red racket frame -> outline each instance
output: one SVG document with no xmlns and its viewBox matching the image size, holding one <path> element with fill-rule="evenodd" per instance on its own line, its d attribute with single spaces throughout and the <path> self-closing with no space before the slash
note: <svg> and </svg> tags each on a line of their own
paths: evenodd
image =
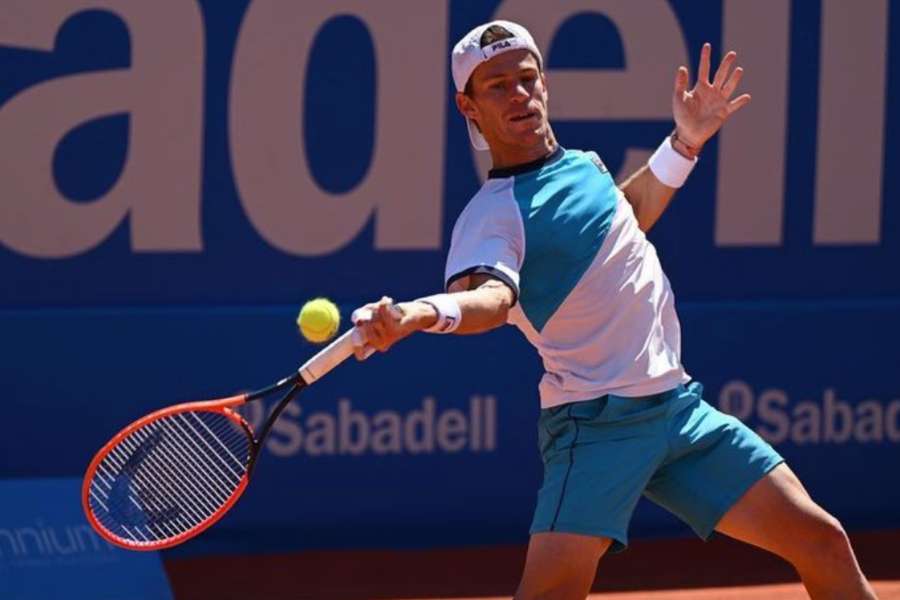
<svg viewBox="0 0 900 600">
<path fill-rule="evenodd" d="M 176 414 L 193 411 L 215 412 L 221 414 L 244 429 L 251 442 L 251 449 L 257 445 L 257 441 L 250 426 L 244 418 L 232 409 L 245 403 L 250 399 L 250 393 L 214 400 L 190 402 L 164 408 L 144 416 L 125 427 L 97 452 L 87 469 L 82 488 L 82 506 L 93 529 L 106 540 L 113 544 L 130 550 L 153 551 L 164 549 L 178 544 L 197 535 L 214 524 L 234 505 L 244 492 L 249 481 L 250 469 L 245 472 L 239 484 L 225 504 L 209 517 L 193 528 L 174 537 L 156 543 L 126 539 L 111 532 L 97 519 L 90 504 L 91 485 L 100 462 L 127 436 L 150 423 Z M 253 461 L 254 448 L 251 453 L 250 463 Z"/>
</svg>

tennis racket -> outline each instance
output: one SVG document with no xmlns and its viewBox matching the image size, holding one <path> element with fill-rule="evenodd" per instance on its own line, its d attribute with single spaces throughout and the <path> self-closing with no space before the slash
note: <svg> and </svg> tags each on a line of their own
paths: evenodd
<svg viewBox="0 0 900 600">
<path fill-rule="evenodd" d="M 146 415 L 124 428 L 96 453 L 87 470 L 82 487 L 82 504 L 89 522 L 98 534 L 113 544 L 131 550 L 158 550 L 176 545 L 194 537 L 218 521 L 238 500 L 246 488 L 266 436 L 282 411 L 300 390 L 316 381 L 353 354 L 354 345 L 362 345 L 358 329 L 353 327 L 301 366 L 297 372 L 261 390 L 220 399 L 174 405 Z M 272 413 L 257 434 L 235 409 L 241 405 L 282 394 Z"/>
</svg>

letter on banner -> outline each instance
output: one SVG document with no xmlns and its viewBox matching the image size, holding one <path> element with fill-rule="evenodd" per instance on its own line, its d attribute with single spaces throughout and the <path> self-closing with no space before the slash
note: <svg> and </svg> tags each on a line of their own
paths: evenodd
<svg viewBox="0 0 900 600">
<path fill-rule="evenodd" d="M 233 70 L 230 116 L 231 148 L 236 183 L 247 215 L 258 232 L 273 246 L 295 255 L 320 255 L 334 252 L 352 240 L 375 212 L 375 246 L 381 249 L 433 249 L 441 246 L 445 94 L 447 74 L 447 7 L 414 0 L 384 4 L 353 0 L 329 2 L 254 2 L 249 5 L 238 39 Z M 372 162 L 365 180 L 349 193 L 333 195 L 318 187 L 307 164 L 303 139 L 303 94 L 308 59 L 317 31 L 331 17 L 354 14 L 367 24 L 373 38 L 377 64 L 375 141 Z"/>
<path fill-rule="evenodd" d="M 814 238 L 815 244 L 875 244 L 880 243 L 885 110 L 888 6 L 886 0 L 870 0 L 858 3 L 826 0 L 822 3 L 821 68 L 819 97 Z"/>
<path fill-rule="evenodd" d="M 576 70 L 570 69 L 548 70 L 548 84 L 551 101 L 551 120 L 599 120 L 618 121 L 641 120 L 668 120 L 672 119 L 671 100 L 675 73 L 678 65 L 688 65 L 688 55 L 678 20 L 669 3 L 664 0 L 643 0 L 639 2 L 624 2 L 620 0 L 574 0 L 562 3 L 533 0 L 504 0 L 496 10 L 495 17 L 518 22 L 528 28 L 546 60 L 556 31 L 568 19 L 579 14 L 592 13 L 607 16 L 620 31 L 627 67 L 622 70 Z M 620 173 L 630 173 L 647 161 L 653 150 L 628 149 Z M 485 173 L 491 161 L 488 153 L 474 150 L 481 174 Z"/>
<path fill-rule="evenodd" d="M 724 0 L 723 48 L 737 50 L 740 64 L 747 70 L 740 87 L 753 95 L 752 107 L 742 111 L 720 131 L 716 213 L 715 220 L 715 241 L 717 246 L 763 246 L 780 245 L 783 239 L 784 181 L 789 59 L 790 53 L 790 1 L 774 0 L 767 2 L 747 2 L 743 0 Z"/>
<path fill-rule="evenodd" d="M 70 17 L 82 11 L 97 9 L 111 12 L 126 22 L 131 37 L 132 68 L 65 76 L 35 85 L 19 93 L 0 108 L 0 194 L 0 241 L 14 250 L 31 257 L 60 258 L 84 253 L 102 242 L 126 216 L 130 216 L 132 248 L 139 251 L 194 251 L 202 249 L 200 225 L 200 189 L 202 138 L 204 37 L 202 17 L 196 3 L 173 0 L 41 0 L 7 0 L 0 23 L 0 45 L 51 51 L 60 26 Z M 88 121 L 122 112 L 130 113 L 129 149 L 120 178 L 106 195 L 89 203 L 72 203 L 57 190 L 51 166 L 56 145 L 67 132 Z"/>
</svg>

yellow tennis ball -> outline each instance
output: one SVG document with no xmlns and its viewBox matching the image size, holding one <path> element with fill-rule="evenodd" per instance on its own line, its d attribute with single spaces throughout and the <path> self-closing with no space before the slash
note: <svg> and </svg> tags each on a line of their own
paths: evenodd
<svg viewBox="0 0 900 600">
<path fill-rule="evenodd" d="M 322 343 L 331 339 L 338 330 L 340 323 L 340 314 L 336 305 L 331 301 L 325 298 L 316 298 L 304 304 L 297 318 L 297 323 L 303 336 L 309 341 L 315 343 Z"/>
</svg>

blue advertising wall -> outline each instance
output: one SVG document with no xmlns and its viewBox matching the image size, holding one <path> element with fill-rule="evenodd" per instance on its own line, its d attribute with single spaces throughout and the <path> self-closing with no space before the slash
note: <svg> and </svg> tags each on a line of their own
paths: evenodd
<svg viewBox="0 0 900 600">
<path fill-rule="evenodd" d="M 106 542 L 92 531 L 80 507 L 81 478 L 45 478 L 11 479 L 0 481 L 3 514 L 0 523 L 0 593 L 9 600 L 53 600 L 63 597 L 78 600 L 114 600 L 118 598 L 131 598 L 137 600 L 171 600 L 172 595 L 157 552 L 130 553 Z"/>
<path fill-rule="evenodd" d="M 816 498 L 851 528 L 900 528 L 900 349 L 900 203 L 896 149 L 886 142 L 899 132 L 900 13 L 884 0 L 850 10 L 836 2 L 571 2 L 397 2 L 377 8 L 368 3 L 166 2 L 22 1 L 4 2 L 0 27 L 0 384 L 7 427 L 0 441 L 0 478 L 78 477 L 98 447 L 128 421 L 168 403 L 219 396 L 265 385 L 293 369 L 316 349 L 300 339 L 293 322 L 298 305 L 314 295 L 333 297 L 344 313 L 384 294 L 403 300 L 439 290 L 452 222 L 480 184 L 486 164 L 472 151 L 453 102 L 447 57 L 453 42 L 474 25 L 498 15 L 528 25 L 544 49 L 554 129 L 563 146 L 596 150 L 619 179 L 640 164 L 672 127 L 670 97 L 676 67 L 696 64 L 702 42 L 738 50 L 753 100 L 704 150 L 699 167 L 651 234 L 676 293 L 684 334 L 683 357 L 690 374 L 705 383 L 707 401 L 743 418 L 783 454 Z M 535 429 L 540 360 L 516 331 L 506 328 L 474 338 L 417 336 L 362 364 L 346 363 L 289 407 L 270 438 L 251 487 L 231 515 L 177 553 L 248 552 L 330 547 L 425 546 L 523 541 L 541 476 Z M 673 535 L 686 529 L 647 502 L 634 518 L 632 535 Z M 265 412 L 259 407 L 246 412 L 257 423 Z"/>
</svg>

